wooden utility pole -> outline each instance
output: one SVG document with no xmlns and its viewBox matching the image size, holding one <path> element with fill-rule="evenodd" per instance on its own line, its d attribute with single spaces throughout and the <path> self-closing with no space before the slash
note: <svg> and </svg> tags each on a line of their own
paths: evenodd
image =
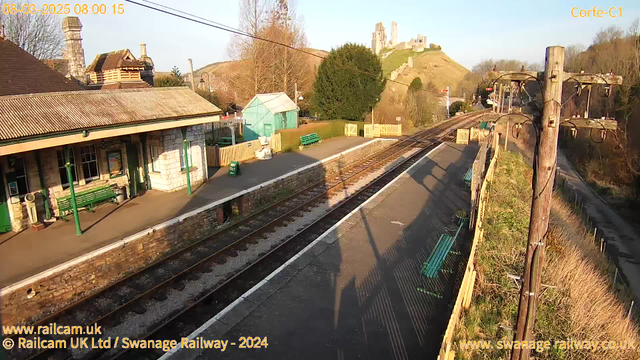
<svg viewBox="0 0 640 360">
<path fill-rule="evenodd" d="M 543 98 L 544 102 L 539 134 L 537 141 L 533 164 L 534 168 L 533 185 L 533 193 L 524 273 L 520 297 L 515 339 L 517 341 L 523 341 L 531 338 L 535 318 L 545 252 L 553 186 L 555 178 L 559 122 L 562 99 L 562 87 L 564 56 L 564 48 L 559 46 L 553 46 L 546 49 Z M 512 351 L 511 360 L 525 360 L 529 358 L 529 349 L 521 349 Z"/>
<path fill-rule="evenodd" d="M 534 121 L 534 125 L 538 128 L 536 145 L 533 162 L 533 190 L 527 248 L 525 262 L 514 340 L 520 343 L 531 340 L 536 316 L 537 304 L 540 293 L 541 281 L 547 235 L 552 194 L 556 168 L 558 134 L 560 126 L 597 129 L 605 131 L 617 129 L 616 120 L 600 120 L 584 118 L 573 118 L 562 121 L 560 115 L 562 100 L 562 83 L 566 80 L 578 81 L 580 86 L 589 84 L 603 84 L 608 86 L 622 83 L 622 77 L 608 74 L 565 73 L 563 68 L 564 60 L 564 47 L 553 46 L 546 49 L 545 64 L 545 71 L 540 73 L 522 70 L 518 72 L 495 72 L 500 79 L 519 82 L 539 79 L 544 84 L 543 95 L 543 109 L 541 118 Z M 530 349 L 518 349 L 514 347 L 511 354 L 511 360 L 529 360 Z"/>
</svg>

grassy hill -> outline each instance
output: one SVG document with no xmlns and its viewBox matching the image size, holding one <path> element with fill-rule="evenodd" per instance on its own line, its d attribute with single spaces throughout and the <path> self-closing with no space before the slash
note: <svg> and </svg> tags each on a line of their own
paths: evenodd
<svg viewBox="0 0 640 360">
<path fill-rule="evenodd" d="M 452 97 L 461 96 L 457 92 L 457 85 L 469 71 L 440 50 L 426 50 L 420 53 L 414 52 L 410 49 L 394 52 L 382 61 L 383 71 L 387 77 L 391 72 L 407 61 L 409 56 L 413 56 L 413 68 L 406 68 L 395 80 L 396 82 L 388 81 L 379 103 L 376 107 L 380 115 L 376 115 L 376 122 L 395 123 L 396 116 L 403 116 L 407 87 L 399 83 L 409 84 L 415 77 L 419 77 L 424 85 L 430 82 L 434 83 L 437 89 L 444 89 L 449 85 Z"/>
</svg>

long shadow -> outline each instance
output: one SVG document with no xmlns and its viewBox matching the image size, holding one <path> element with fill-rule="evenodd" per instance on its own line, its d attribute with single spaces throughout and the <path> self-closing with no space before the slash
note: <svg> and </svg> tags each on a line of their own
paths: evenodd
<svg viewBox="0 0 640 360">
<path fill-rule="evenodd" d="M 465 164 L 442 167 L 433 160 L 427 163 L 411 176 L 413 182 L 423 189 L 428 199 L 420 205 L 413 204 L 415 219 L 400 232 L 395 240 L 375 237 L 374 233 L 381 233 L 379 219 L 375 214 L 371 220 L 365 213 L 360 213 L 362 226 L 372 254 L 371 268 L 361 280 L 354 276 L 347 287 L 341 290 L 340 320 L 335 330 L 336 334 L 348 334 L 357 317 L 361 318 L 365 342 L 354 349 L 350 341 L 348 346 L 335 349 L 340 354 L 351 354 L 350 358 L 361 357 L 387 359 L 431 358 L 436 356 L 448 321 L 454 296 L 461 279 L 460 263 L 464 261 L 469 238 L 462 239 L 453 250 L 459 250 L 461 255 L 450 255 L 444 266 L 444 270 L 436 279 L 426 281 L 420 273 L 420 268 L 433 249 L 440 235 L 448 232 L 457 225 L 452 223 L 455 211 L 468 208 L 468 193 L 461 186 L 461 177 L 475 155 L 471 146 L 459 156 L 466 158 Z M 440 294 L 441 298 L 417 291 L 418 287 L 425 287 Z M 357 311 L 353 311 L 353 293 L 357 294 Z M 404 182 L 401 187 L 415 187 Z M 397 209 L 388 209 L 392 212 L 403 213 Z M 381 253 L 380 245 L 387 249 Z"/>
</svg>

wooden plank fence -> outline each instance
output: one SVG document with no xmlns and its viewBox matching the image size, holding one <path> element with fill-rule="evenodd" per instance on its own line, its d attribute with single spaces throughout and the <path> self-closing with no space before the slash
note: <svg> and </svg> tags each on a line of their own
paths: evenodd
<svg viewBox="0 0 640 360">
<path fill-rule="evenodd" d="M 233 161 L 238 161 L 240 162 L 250 160 L 255 158 L 255 151 L 263 148 L 258 139 L 251 141 L 240 143 L 232 146 L 220 147 L 216 145 L 206 147 L 207 163 L 209 167 L 215 167 L 228 166 Z M 273 153 L 281 152 L 281 134 L 271 134 L 270 146 Z"/>
<path fill-rule="evenodd" d="M 358 136 L 358 128 L 357 124 L 353 124 L 345 123 L 345 136 L 356 137 Z"/>
<path fill-rule="evenodd" d="M 364 124 L 364 137 L 372 138 L 376 137 L 387 136 L 402 136 L 402 128 L 401 124 L 394 125 L 390 124 Z"/>
<path fill-rule="evenodd" d="M 492 181 L 496 166 L 499 150 L 497 133 L 493 132 L 492 137 L 487 142 L 492 144 L 492 157 L 481 185 L 476 195 L 472 195 L 472 198 L 477 198 L 477 208 L 475 211 L 474 235 L 471 248 L 464 275 L 444 337 L 442 342 L 440 351 L 438 356 L 438 360 L 446 360 L 455 358 L 455 353 L 451 348 L 456 325 L 459 319 L 462 309 L 468 309 L 471 303 L 475 281 L 477 274 L 474 265 L 474 257 L 478 243 L 483 240 L 484 231 L 483 224 L 484 216 L 484 212 L 488 199 L 488 183 Z"/>
</svg>

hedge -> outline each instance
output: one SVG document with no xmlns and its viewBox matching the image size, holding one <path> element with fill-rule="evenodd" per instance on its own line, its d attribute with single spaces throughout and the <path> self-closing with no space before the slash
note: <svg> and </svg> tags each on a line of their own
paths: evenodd
<svg viewBox="0 0 640 360">
<path fill-rule="evenodd" d="M 277 133 L 281 134 L 282 152 L 288 151 L 297 150 L 300 145 L 300 137 L 307 134 L 316 133 L 320 136 L 321 139 L 328 139 L 334 137 L 344 136 L 344 128 L 346 123 L 357 124 L 358 126 L 358 134 L 363 134 L 364 130 L 364 122 L 360 121 L 332 120 L 315 122 L 302 125 L 295 129 L 290 129 L 276 130 Z"/>
</svg>

